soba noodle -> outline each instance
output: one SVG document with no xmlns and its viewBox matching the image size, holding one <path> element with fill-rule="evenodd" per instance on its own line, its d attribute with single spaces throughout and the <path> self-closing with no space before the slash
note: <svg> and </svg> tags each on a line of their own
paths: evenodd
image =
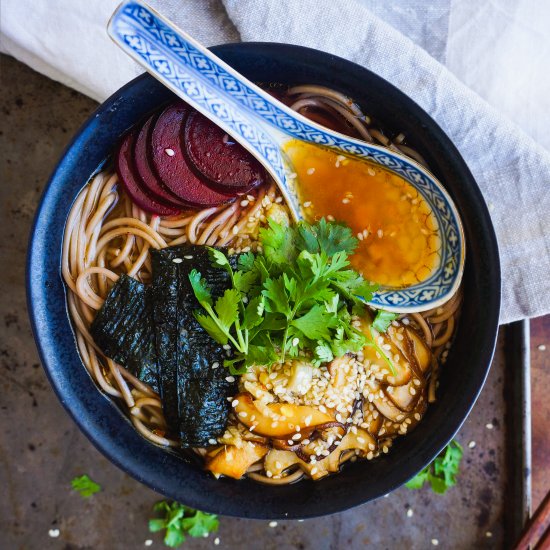
<svg viewBox="0 0 550 550">
<path fill-rule="evenodd" d="M 148 251 L 184 243 L 229 247 L 230 254 L 251 250 L 258 251 L 257 237 L 259 228 L 270 216 L 287 217 L 286 208 L 274 184 L 250 193 L 232 204 L 190 212 L 168 218 L 148 214 L 133 204 L 121 188 L 116 173 L 106 170 L 95 175 L 79 194 L 72 207 L 66 224 L 62 254 L 62 274 L 68 288 L 67 299 L 69 312 L 75 329 L 77 346 L 86 369 L 104 392 L 119 401 L 137 430 L 149 441 L 167 447 L 178 447 L 179 442 L 168 433 L 159 395 L 124 368 L 102 354 L 89 332 L 90 325 L 112 286 L 123 272 L 145 283 L 151 281 L 151 263 Z M 424 158 L 403 143 L 405 137 L 401 134 L 391 141 L 379 129 L 371 127 L 371 121 L 353 101 L 338 92 L 318 86 L 296 86 L 287 92 L 294 109 L 302 112 L 310 108 L 323 111 L 332 117 L 339 116 L 349 123 L 350 133 L 368 141 L 376 141 L 406 154 L 425 164 Z M 434 310 L 402 317 L 399 322 L 403 327 L 409 325 L 417 329 L 432 352 L 431 369 L 426 375 L 429 403 L 435 400 L 439 367 L 445 361 L 460 310 L 461 296 L 459 291 L 447 304 Z M 262 458 L 248 469 L 247 475 L 254 480 L 272 484 L 292 483 L 313 470 L 300 463 L 293 464 L 280 476 L 268 476 Z M 337 455 L 337 465 L 356 458 L 357 452 L 352 447 Z M 240 437 L 254 441 L 264 440 L 240 427 Z M 390 437 L 381 440 L 381 447 L 385 453 L 392 441 Z M 206 449 L 194 449 L 200 457 L 206 454 Z M 233 418 L 229 426 L 235 428 L 237 421 Z"/>
</svg>

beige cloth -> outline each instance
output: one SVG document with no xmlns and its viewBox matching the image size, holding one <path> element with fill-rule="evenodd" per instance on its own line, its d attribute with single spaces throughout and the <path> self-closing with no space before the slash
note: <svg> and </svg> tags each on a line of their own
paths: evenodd
<svg viewBox="0 0 550 550">
<path fill-rule="evenodd" d="M 502 112 L 514 115 L 513 96 L 498 104 L 498 96 L 481 80 L 491 73 L 476 42 L 476 21 L 483 25 L 483 44 L 494 33 L 507 31 L 507 41 L 524 35 L 510 33 L 514 13 L 502 12 L 497 26 L 492 27 L 487 12 L 474 16 L 480 3 L 469 0 L 437 0 L 426 14 L 433 18 L 426 32 L 422 11 L 403 13 L 384 8 L 375 0 L 158 0 L 149 2 L 182 28 L 207 45 L 242 40 L 286 42 L 313 47 L 342 56 L 367 67 L 391 82 L 416 101 L 436 120 L 457 146 L 473 173 L 488 204 L 499 241 L 503 281 L 501 322 L 550 313 L 550 153 L 526 134 Z M 141 71 L 106 37 L 105 28 L 108 18 L 118 4 L 118 0 L 56 0 L 3 0 L 1 13 L 2 49 L 47 75 L 101 100 Z M 525 126 L 532 136 L 549 126 L 550 106 L 540 104 L 550 93 L 527 94 L 530 86 L 514 87 L 516 105 L 538 117 L 537 123 Z M 461 56 L 451 46 L 464 43 L 464 52 L 473 63 L 468 43 L 472 43 L 484 70 L 462 76 L 498 106 L 498 111 L 457 78 L 442 64 L 448 57 L 453 68 L 464 73 L 469 65 L 460 64 Z M 533 31 L 536 49 L 525 38 L 520 44 L 526 59 L 515 58 L 516 63 L 540 63 L 540 51 L 547 51 L 550 41 Z M 534 73 L 533 85 L 543 88 L 550 82 L 547 70 Z M 510 67 L 501 56 L 495 79 L 502 78 L 502 71 L 519 71 L 520 66 Z M 519 10 L 522 18 L 516 26 L 526 35 L 525 10 Z M 385 21 L 401 27 L 430 53 Z M 511 6 L 511 0 L 494 0 L 490 6 Z M 534 0 L 513 0 L 515 7 L 532 5 Z M 543 2 L 538 2 L 537 20 L 544 15 Z M 452 27 L 458 32 L 447 36 Z M 383 14 L 385 22 L 374 13 Z"/>
</svg>

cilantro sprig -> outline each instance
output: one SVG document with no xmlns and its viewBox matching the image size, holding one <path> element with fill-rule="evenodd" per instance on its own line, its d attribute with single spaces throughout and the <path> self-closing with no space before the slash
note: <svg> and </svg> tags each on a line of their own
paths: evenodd
<svg viewBox="0 0 550 550">
<path fill-rule="evenodd" d="M 270 365 L 291 358 L 305 358 L 317 366 L 349 352 L 356 352 L 373 341 L 352 325 L 351 308 L 364 306 L 364 301 L 369 301 L 378 285 L 365 281 L 361 275 L 349 267 L 349 258 L 359 243 L 348 226 L 321 220 L 314 224 L 301 222 L 292 228 L 269 220 L 269 226 L 261 229 L 259 238 L 264 254 L 245 253 L 239 257 L 237 269 L 233 269 L 225 254 L 219 250 L 211 248 L 210 253 L 213 265 L 226 270 L 230 277 L 231 287 L 214 303 L 208 282 L 194 269 L 189 276 L 194 293 L 203 310 L 195 312 L 196 318 L 213 339 L 224 345 L 229 344 L 235 349 L 234 359 L 224 361 L 233 373 L 241 373 L 254 364 Z"/>
<path fill-rule="evenodd" d="M 420 472 L 413 478 L 406 483 L 406 487 L 410 489 L 420 489 L 426 482 L 430 483 L 432 490 L 436 493 L 441 494 L 445 493 L 448 489 L 456 484 L 456 478 L 458 474 L 461 460 L 463 455 L 463 448 L 459 443 L 453 440 L 432 463 Z"/>
<path fill-rule="evenodd" d="M 380 333 L 385 333 L 388 329 L 390 325 L 393 321 L 399 317 L 399 314 L 383 310 L 378 310 L 373 322 L 372 327 Z"/>
<path fill-rule="evenodd" d="M 72 489 L 80 494 L 84 498 L 88 498 L 101 490 L 101 486 L 90 478 L 87 474 L 72 479 L 71 484 Z"/>
<path fill-rule="evenodd" d="M 149 519 L 149 532 L 156 532 L 165 530 L 164 541 L 165 545 L 171 547 L 179 547 L 185 540 L 187 535 L 194 537 L 203 537 L 218 530 L 219 521 L 216 515 L 203 512 L 186 506 L 177 502 L 160 501 L 154 505 L 153 510 L 165 517 Z"/>
</svg>

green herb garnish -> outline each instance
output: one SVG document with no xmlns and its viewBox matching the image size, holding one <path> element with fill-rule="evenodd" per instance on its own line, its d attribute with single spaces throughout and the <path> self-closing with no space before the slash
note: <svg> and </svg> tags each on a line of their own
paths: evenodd
<svg viewBox="0 0 550 550">
<path fill-rule="evenodd" d="M 88 475 L 85 474 L 81 476 L 74 478 L 71 482 L 72 489 L 79 493 L 83 498 L 88 498 L 101 490 L 101 486 L 97 483 L 92 480 Z"/>
<path fill-rule="evenodd" d="M 399 317 L 399 314 L 383 310 L 378 310 L 375 317 L 373 322 L 372 327 L 380 333 L 385 333 L 388 329 L 392 321 L 393 321 Z"/>
<path fill-rule="evenodd" d="M 219 521 L 216 515 L 211 514 L 199 511 L 176 502 L 160 501 L 153 506 L 154 511 L 165 516 L 162 518 L 149 519 L 149 528 L 150 532 L 157 532 L 165 529 L 164 542 L 166 546 L 173 547 L 177 547 L 185 541 L 187 535 L 194 537 L 203 537 L 218 530 Z"/>
<path fill-rule="evenodd" d="M 232 268 L 226 256 L 220 250 L 210 249 L 213 265 L 226 270 L 230 277 L 232 285 L 214 304 L 208 284 L 195 269 L 189 276 L 195 295 L 204 310 L 195 313 L 196 318 L 213 339 L 222 344 L 229 344 L 235 349 L 235 357 L 224 364 L 234 373 L 241 373 L 254 364 L 271 365 L 289 358 L 303 358 L 318 366 L 348 352 L 356 352 L 374 342 L 352 325 L 352 307 L 365 308 L 364 302 L 370 300 L 378 285 L 365 281 L 361 275 L 349 268 L 348 256 L 353 253 L 358 243 L 349 227 L 335 223 L 328 223 L 323 219 L 314 225 L 303 221 L 292 227 L 281 225 L 269 219 L 269 227 L 260 230 L 260 240 L 264 254 L 247 253 L 240 256 L 236 271 Z"/>
<path fill-rule="evenodd" d="M 422 487 L 425 482 L 429 482 L 433 491 L 439 494 L 443 494 L 449 488 L 456 484 L 456 477 L 459 471 L 460 462 L 463 455 L 463 449 L 459 443 L 453 440 L 431 464 L 406 483 L 406 487 L 410 489 L 418 489 Z"/>
</svg>

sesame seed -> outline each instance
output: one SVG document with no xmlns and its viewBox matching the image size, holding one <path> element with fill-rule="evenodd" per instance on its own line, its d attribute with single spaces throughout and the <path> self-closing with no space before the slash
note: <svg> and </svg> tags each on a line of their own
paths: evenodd
<svg viewBox="0 0 550 550">
<path fill-rule="evenodd" d="M 60 530 L 58 529 L 51 529 L 48 531 L 48 535 L 53 538 L 55 538 L 59 537 L 60 533 Z"/>
<path fill-rule="evenodd" d="M 312 168 L 307 169 L 307 173 L 308 175 L 312 175 L 315 171 L 315 168 L 312 167 Z"/>
<path fill-rule="evenodd" d="M 275 465 L 277 469 L 281 469 L 282 467 L 282 466 L 281 462 L 277 461 L 276 460 Z"/>
<path fill-rule="evenodd" d="M 327 214 L 327 220 L 330 221 L 335 221 L 335 220 L 334 216 L 333 216 L 329 214 L 328 216 Z"/>
<path fill-rule="evenodd" d="M 377 234 L 378 238 L 382 238 L 383 236 L 383 231 L 382 229 L 378 229 Z"/>
<path fill-rule="evenodd" d="M 299 338 L 295 337 L 296 338 L 293 338 L 292 342 L 291 342 L 294 347 L 298 345 L 300 341 Z"/>
<path fill-rule="evenodd" d="M 417 393 L 415 388 L 411 387 L 409 388 L 409 392 L 413 397 Z"/>
<path fill-rule="evenodd" d="M 214 540 L 214 545 L 219 545 L 220 543 L 220 538 L 218 537 L 217 536 Z"/>
<path fill-rule="evenodd" d="M 219 366 L 219 362 L 214 362 L 211 367 L 213 369 L 217 369 Z"/>
<path fill-rule="evenodd" d="M 374 169 L 370 167 L 367 170 L 368 174 L 372 176 L 376 175 L 376 173 Z"/>
<path fill-rule="evenodd" d="M 294 441 L 292 439 L 288 439 L 290 440 L 287 440 L 288 445 L 294 445 Z"/>
<path fill-rule="evenodd" d="M 282 203 L 283 199 L 282 197 L 277 197 L 275 201 L 275 202 L 279 204 Z"/>
<path fill-rule="evenodd" d="M 494 427 L 492 423 L 487 423 L 486 426 L 487 429 L 492 430 Z"/>
<path fill-rule="evenodd" d="M 344 198 L 343 200 L 342 198 L 342 203 L 344 204 L 348 204 L 350 203 L 350 199 L 348 198 Z"/>
<path fill-rule="evenodd" d="M 414 513 L 412 508 L 409 508 L 407 511 L 407 517 L 412 517 Z"/>
<path fill-rule="evenodd" d="M 434 539 L 436 538 L 432 539 L 431 540 L 431 544 L 434 546 L 438 546 L 439 544 L 439 543 L 438 539 Z"/>
<path fill-rule="evenodd" d="M 235 377 L 231 376 L 228 376 L 225 378 L 227 382 L 231 382 L 229 383 L 235 382 Z"/>
<path fill-rule="evenodd" d="M 311 475 L 315 475 L 318 471 L 318 469 L 315 465 L 311 470 Z"/>
<path fill-rule="evenodd" d="M 297 441 L 301 439 L 301 434 L 299 433 L 297 433 L 292 436 L 292 440 Z"/>
<path fill-rule="evenodd" d="M 306 208 L 307 208 L 311 207 L 312 203 L 311 201 L 307 201 L 303 203 L 303 207 Z"/>
<path fill-rule="evenodd" d="M 268 524 L 270 525 L 268 526 L 273 528 L 277 526 L 279 524 L 275 521 L 272 521 Z"/>
<path fill-rule="evenodd" d="M 546 350 L 546 346 L 543 344 L 542 344 L 538 346 L 538 350 L 540 351 L 544 351 Z"/>
<path fill-rule="evenodd" d="M 244 207 L 248 206 L 249 202 L 248 200 L 242 200 L 240 203 L 241 206 Z"/>
<path fill-rule="evenodd" d="M 239 400 L 238 399 L 234 399 L 231 404 L 233 406 L 231 407 L 235 407 L 239 404 Z"/>
<path fill-rule="evenodd" d="M 175 154 L 174 150 L 166 147 L 165 152 L 168 156 L 173 157 Z"/>
<path fill-rule="evenodd" d="M 239 229 L 240 228 L 236 225 L 232 227 L 232 232 L 235 236 L 238 233 Z"/>
<path fill-rule="evenodd" d="M 419 414 L 418 412 L 414 414 L 414 418 L 418 421 L 422 420 L 421 419 L 421 417 L 420 412 Z"/>
<path fill-rule="evenodd" d="M 365 439 L 362 437 L 357 437 L 357 439 L 358 443 L 363 444 L 365 443 Z"/>
<path fill-rule="evenodd" d="M 367 455 L 367 460 L 372 460 L 373 456 L 374 456 L 372 451 L 368 451 L 370 452 Z"/>
<path fill-rule="evenodd" d="M 153 540 L 152 539 L 148 539 L 144 541 L 144 545 L 148 547 L 153 545 Z"/>
<path fill-rule="evenodd" d="M 275 421 L 271 423 L 271 427 L 273 428 L 276 428 L 278 425 L 278 423 L 279 422 Z"/>
<path fill-rule="evenodd" d="M 189 260 L 194 258 L 193 257 L 192 255 L 191 255 L 184 255 L 184 258 Z"/>
<path fill-rule="evenodd" d="M 216 445 L 217 443 L 216 439 L 211 438 L 211 439 L 208 440 L 208 443 L 211 445 Z"/>
<path fill-rule="evenodd" d="M 231 346 L 228 344 L 226 344 L 222 346 L 224 348 L 222 349 L 229 350 L 231 349 Z"/>
<path fill-rule="evenodd" d="M 387 454 L 389 451 L 389 449 L 387 445 L 384 445 L 382 449 L 384 454 Z"/>
<path fill-rule="evenodd" d="M 357 237 L 361 242 L 364 238 L 363 233 L 358 233 L 357 236 Z"/>
<path fill-rule="evenodd" d="M 468 443 L 468 447 L 471 449 L 475 448 L 476 444 L 476 442 L 472 440 Z"/>
<path fill-rule="evenodd" d="M 491 531 L 487 531 L 485 534 L 485 535 L 487 538 L 491 538 L 493 535 Z"/>
<path fill-rule="evenodd" d="M 248 416 L 247 412 L 243 411 L 242 411 L 238 413 L 239 417 L 246 418 Z"/>
<path fill-rule="evenodd" d="M 175 258 L 171 261 L 176 264 L 182 263 L 183 260 L 180 258 Z"/>
</svg>

